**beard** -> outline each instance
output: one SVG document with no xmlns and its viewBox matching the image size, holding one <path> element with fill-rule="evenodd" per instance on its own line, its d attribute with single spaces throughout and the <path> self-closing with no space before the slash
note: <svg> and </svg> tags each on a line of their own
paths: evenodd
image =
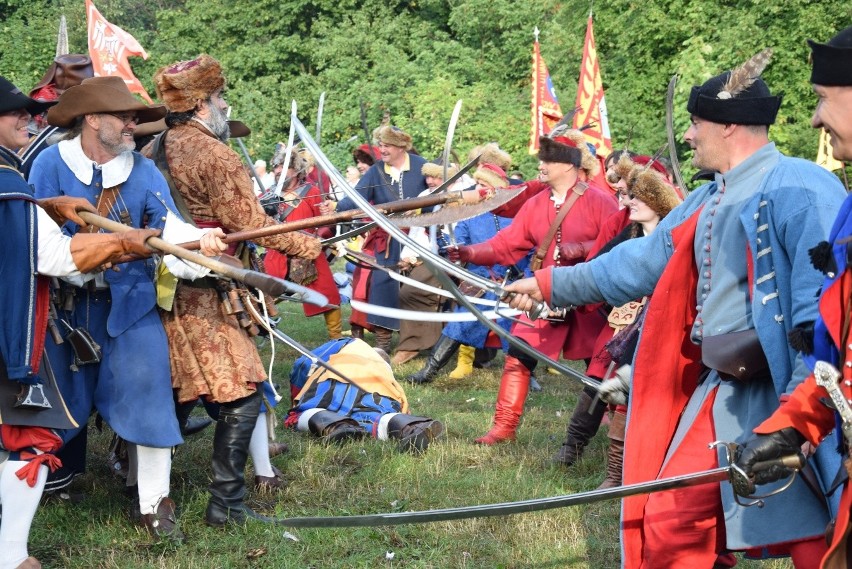
<svg viewBox="0 0 852 569">
<path fill-rule="evenodd" d="M 225 142 L 230 138 L 230 130 L 225 112 L 209 102 L 209 116 L 205 122 L 208 127 L 220 141 Z"/>
<path fill-rule="evenodd" d="M 105 124 L 97 133 L 98 140 L 104 149 L 114 157 L 118 156 L 125 152 L 135 150 L 135 142 L 132 138 L 128 140 L 123 137 L 122 132 L 124 128 L 116 128 L 111 124 Z"/>
</svg>

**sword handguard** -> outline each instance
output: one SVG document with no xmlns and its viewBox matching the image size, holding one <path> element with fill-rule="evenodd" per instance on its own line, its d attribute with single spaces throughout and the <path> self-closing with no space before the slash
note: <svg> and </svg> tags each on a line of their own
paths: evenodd
<svg viewBox="0 0 852 569">
<path fill-rule="evenodd" d="M 838 382 L 842 376 L 840 372 L 830 363 L 823 361 L 817 361 L 814 367 L 814 375 L 817 384 L 825 389 L 830 397 L 835 409 L 840 416 L 841 420 L 841 427 L 845 440 L 848 442 L 852 441 L 852 408 L 840 389 Z"/>
<path fill-rule="evenodd" d="M 788 489 L 794 482 L 798 473 L 805 465 L 806 459 L 802 453 L 784 456 L 779 458 L 755 463 L 752 468 L 752 472 L 761 472 L 778 466 L 791 470 L 791 474 L 784 485 L 766 494 L 759 495 L 755 494 L 756 489 L 753 476 L 750 476 L 735 463 L 735 458 L 739 444 L 717 441 L 710 444 L 710 448 L 724 447 L 729 467 L 729 479 L 733 489 L 735 501 L 740 505 L 746 507 L 756 506 L 760 508 L 764 506 L 764 499 L 776 495 Z M 745 498 L 752 501 L 745 501 L 740 498 Z"/>
</svg>

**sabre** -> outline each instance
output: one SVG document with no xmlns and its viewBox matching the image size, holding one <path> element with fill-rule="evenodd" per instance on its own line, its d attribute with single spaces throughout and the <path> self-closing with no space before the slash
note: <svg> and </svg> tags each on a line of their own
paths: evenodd
<svg viewBox="0 0 852 569">
<path fill-rule="evenodd" d="M 688 195 L 689 189 L 685 184 L 681 173 L 675 141 L 673 118 L 674 109 L 673 109 L 675 89 L 678 79 L 677 73 L 672 77 L 668 85 L 666 100 L 666 126 L 671 167 L 675 177 L 676 184 Z"/>
<path fill-rule="evenodd" d="M 477 316 L 481 323 L 519 350 L 565 375 L 573 378 L 594 389 L 599 389 L 600 382 L 570 368 L 536 350 L 529 345 L 519 340 L 495 323 L 483 317 L 475 306 L 466 300 L 446 273 L 454 275 L 483 289 L 491 291 L 500 298 L 505 298 L 507 294 L 503 287 L 485 278 L 470 272 L 459 266 L 437 255 L 410 238 L 386 219 L 346 181 L 312 139 L 298 117 L 292 116 L 291 120 L 304 143 L 315 156 L 318 162 L 349 197 L 365 211 L 370 212 L 374 220 L 392 236 L 418 253 L 419 257 L 424 261 L 445 289 L 451 292 L 461 305 Z M 534 319 L 549 310 L 545 303 L 540 303 L 531 316 Z"/>
<path fill-rule="evenodd" d="M 192 252 L 157 237 L 149 237 L 145 243 L 153 248 L 182 259 L 203 266 L 220 275 L 247 284 L 275 298 L 287 294 L 292 296 L 299 301 L 323 307 L 328 306 L 328 299 L 323 295 L 300 285 L 262 273 L 233 266 L 216 259 Z M 88 223 L 108 230 L 115 233 L 122 233 L 134 229 L 124 224 L 86 211 L 79 211 L 78 215 Z"/>
<path fill-rule="evenodd" d="M 316 140 L 319 145 L 321 138 L 321 130 L 324 107 L 325 96 L 325 92 L 322 92 L 319 99 L 317 115 L 316 130 Z M 323 173 L 319 168 L 317 180 L 321 190 L 322 189 Z"/>
<path fill-rule="evenodd" d="M 788 456 L 755 464 L 754 469 L 756 473 L 779 465 L 794 471 L 786 485 L 765 496 L 753 496 L 754 486 L 752 481 L 743 471 L 730 461 L 736 443 L 713 442 L 709 447 L 724 446 L 727 450 L 730 465 L 709 470 L 645 482 L 604 489 L 552 497 L 500 503 L 422 511 L 383 513 L 370 515 L 284 518 L 280 524 L 291 527 L 315 528 L 368 527 L 423 523 L 495 516 L 502 516 L 581 505 L 638 495 L 725 481 L 730 482 L 734 488 L 736 500 L 743 506 L 762 506 L 764 498 L 780 493 L 789 487 L 804 464 L 804 458 L 801 454 Z M 748 502 L 740 501 L 739 496 L 752 500 Z"/>
<path fill-rule="evenodd" d="M 352 308 L 364 313 L 403 320 L 430 322 L 465 322 L 478 320 L 476 316 L 470 313 L 456 312 L 431 312 L 417 311 L 378 306 L 353 299 L 351 299 L 350 304 Z M 483 316 L 491 320 L 502 318 L 508 318 L 522 314 L 518 310 L 507 308 L 504 312 L 493 310 L 482 312 Z"/>
<path fill-rule="evenodd" d="M 444 148 L 442 155 L 442 179 L 446 181 L 448 174 L 450 153 L 455 130 L 459 118 L 462 105 L 462 99 L 459 99 L 454 108 L 448 128 Z M 456 245 L 454 230 L 450 223 L 447 228 L 450 239 L 450 245 Z M 437 241 L 437 233 L 436 226 L 432 226 L 430 230 L 430 238 L 433 244 Z"/>
<path fill-rule="evenodd" d="M 283 171 L 279 177 L 275 189 L 275 194 L 279 196 L 281 195 L 285 182 L 289 182 L 289 180 L 285 180 L 288 169 L 289 169 L 291 156 L 294 144 L 295 132 L 293 125 L 291 123 L 290 127 L 283 165 Z M 297 104 L 295 100 L 291 100 L 291 115 L 295 115 L 297 111 Z"/>
</svg>

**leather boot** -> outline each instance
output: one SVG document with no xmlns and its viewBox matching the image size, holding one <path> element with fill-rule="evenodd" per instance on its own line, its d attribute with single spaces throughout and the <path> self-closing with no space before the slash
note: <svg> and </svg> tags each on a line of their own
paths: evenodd
<svg viewBox="0 0 852 569">
<path fill-rule="evenodd" d="M 337 339 L 342 338 L 342 315 L 340 307 L 323 313 L 326 327 L 330 339 Z"/>
<path fill-rule="evenodd" d="M 611 417 L 608 435 L 610 439 L 610 444 L 608 449 L 607 460 L 606 477 L 598 489 L 606 489 L 621 486 L 622 482 L 622 472 L 626 419 L 626 414 L 616 410 Z"/>
<path fill-rule="evenodd" d="M 191 417 L 190 415 L 199 402 L 197 400 L 184 403 L 175 402 L 175 407 L 178 423 L 182 436 L 186 437 L 197 433 L 203 430 L 214 422 L 208 417 Z"/>
<path fill-rule="evenodd" d="M 374 330 L 375 340 L 375 347 L 384 350 L 388 354 L 392 353 L 391 344 L 393 331 L 389 329 L 376 326 Z"/>
<path fill-rule="evenodd" d="M 451 379 L 462 379 L 473 373 L 473 365 L 475 350 L 472 346 L 463 345 L 459 347 L 457 363 L 455 369 L 451 371 L 448 377 Z"/>
<path fill-rule="evenodd" d="M 406 452 L 414 454 L 420 454 L 426 451 L 432 441 L 442 436 L 445 428 L 441 422 L 426 417 L 413 416 L 401 413 L 392 417 L 388 424 L 388 436 L 399 440 L 398 449 L 402 452 Z"/>
<path fill-rule="evenodd" d="M 520 360 L 513 356 L 507 356 L 505 362 L 498 393 L 493 426 L 487 434 L 475 440 L 476 444 L 493 445 L 498 443 L 514 441 L 523 411 L 524 405 L 529 389 L 529 379 L 531 372 Z"/>
<path fill-rule="evenodd" d="M 158 538 L 167 538 L 175 541 L 182 542 L 186 537 L 178 527 L 176 517 L 176 506 L 174 501 L 167 497 L 165 497 L 160 500 L 154 513 L 141 515 L 141 522 L 150 534 Z"/>
<path fill-rule="evenodd" d="M 552 462 L 561 466 L 570 467 L 580 458 L 587 444 L 597 432 L 607 405 L 602 401 L 598 400 L 592 405 L 594 398 L 594 393 L 590 394 L 591 389 L 582 392 L 573 413 L 566 432 L 566 439 L 559 450 L 552 458 Z"/>
<path fill-rule="evenodd" d="M 321 437 L 326 444 L 337 443 L 341 443 L 351 440 L 355 440 L 363 438 L 367 433 L 359 423 L 353 419 L 338 413 L 326 410 L 322 410 L 311 415 L 308 421 L 308 430 L 315 435 Z"/>
<path fill-rule="evenodd" d="M 246 494 L 245 472 L 249 443 L 259 414 L 261 398 L 260 391 L 234 402 L 221 403 L 213 440 L 212 479 L 209 489 L 211 496 L 206 510 L 205 521 L 210 526 L 221 527 L 229 523 L 242 524 L 248 519 L 266 522 L 275 522 L 276 520 L 257 514 L 244 504 L 244 498 Z"/>
<path fill-rule="evenodd" d="M 350 325 L 351 331 L 351 337 L 354 338 L 363 340 L 364 336 L 364 328 L 358 325 L 352 324 Z"/>
<path fill-rule="evenodd" d="M 449 361 L 456 352 L 460 345 L 460 343 L 442 334 L 433 348 L 426 364 L 422 369 L 406 378 L 408 382 L 419 384 L 428 383 L 434 380 L 438 373 Z"/>
</svg>

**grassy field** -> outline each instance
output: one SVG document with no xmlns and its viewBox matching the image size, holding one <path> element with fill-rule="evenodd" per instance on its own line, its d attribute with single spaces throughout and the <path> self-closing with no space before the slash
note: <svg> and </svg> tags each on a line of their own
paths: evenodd
<svg viewBox="0 0 852 569">
<path fill-rule="evenodd" d="M 31 536 L 30 550 L 46 567 L 113 568 L 349 568 L 610 568 L 619 566 L 618 502 L 505 517 L 381 528 L 291 530 L 257 523 L 220 530 L 204 526 L 212 427 L 179 448 L 173 463 L 172 494 L 180 509 L 180 521 L 188 541 L 181 546 L 155 542 L 128 520 L 129 500 L 105 463 L 110 432 L 99 433 L 91 426 L 89 472 L 74 483 L 86 496 L 79 505 L 50 498 L 38 512 Z M 594 489 L 603 478 L 606 435 L 603 427 L 587 451 L 583 461 L 568 471 L 551 466 L 548 460 L 563 439 L 565 426 L 580 390 L 578 385 L 563 377 L 538 373 L 544 392 L 531 394 L 517 443 L 491 448 L 471 444 L 490 427 L 500 368 L 499 363 L 491 370 L 477 370 L 465 380 L 451 381 L 444 375 L 427 386 L 406 386 L 412 412 L 444 420 L 448 434 L 422 457 L 400 454 L 393 443 L 368 440 L 329 448 L 302 434 L 277 428 L 278 438 L 289 443 L 291 451 L 272 460 L 289 481 L 289 487 L 273 497 L 250 495 L 250 504 L 259 511 L 280 516 L 345 515 L 438 508 L 545 497 Z M 326 340 L 322 318 L 305 319 L 298 306 L 285 305 L 280 328 L 311 348 Z M 287 393 L 287 376 L 295 353 L 277 346 L 273 378 L 282 393 Z M 741 562 L 739 567 L 791 567 L 787 561 Z M 424 361 L 421 357 L 397 370 L 400 377 L 419 368 Z M 264 361 L 269 362 L 269 345 L 262 346 Z M 282 404 L 279 419 L 287 408 Z"/>
</svg>

